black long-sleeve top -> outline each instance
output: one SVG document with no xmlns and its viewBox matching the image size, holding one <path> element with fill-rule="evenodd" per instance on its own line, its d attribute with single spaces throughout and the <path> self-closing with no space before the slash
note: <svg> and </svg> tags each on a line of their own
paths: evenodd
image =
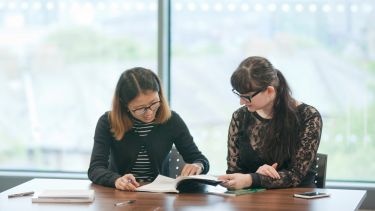
<svg viewBox="0 0 375 211">
<path fill-rule="evenodd" d="M 263 118 L 255 112 L 249 112 L 246 107 L 242 107 L 233 113 L 232 119 L 230 124 L 228 136 L 228 149 L 227 164 L 228 166 L 227 173 L 249 173 L 253 179 L 252 187 L 279 188 L 283 188 L 300 186 L 314 186 L 316 158 L 316 154 L 319 146 L 322 128 L 322 120 L 318 110 L 313 107 L 306 104 L 300 104 L 297 109 L 297 114 L 301 122 L 299 132 L 295 157 L 291 158 L 282 164 L 278 164 L 277 170 L 281 178 L 279 179 L 273 179 L 270 177 L 255 173 L 259 167 L 265 164 L 271 165 L 274 163 L 267 163 L 262 154 L 268 153 L 261 150 L 269 121 Z M 240 124 L 244 123 L 243 116 L 254 119 L 248 128 L 249 140 L 240 140 L 239 131 Z M 243 115 L 246 111 L 249 115 Z"/>
<path fill-rule="evenodd" d="M 98 121 L 95 132 L 93 148 L 88 173 L 89 179 L 94 183 L 110 187 L 115 187 L 115 180 L 125 174 L 130 173 L 131 169 L 137 158 L 138 153 L 142 144 L 146 146 L 149 154 L 152 167 L 154 174 L 163 174 L 162 167 L 163 162 L 174 144 L 186 163 L 202 163 L 204 167 L 203 174 L 207 173 L 209 169 L 209 163 L 207 158 L 200 152 L 193 139 L 185 123 L 176 112 L 172 111 L 171 117 L 164 124 L 156 124 L 150 133 L 144 137 L 140 136 L 132 129 L 125 133 L 123 139 L 119 141 L 115 140 L 111 131 L 108 112 L 102 115 Z"/>
</svg>

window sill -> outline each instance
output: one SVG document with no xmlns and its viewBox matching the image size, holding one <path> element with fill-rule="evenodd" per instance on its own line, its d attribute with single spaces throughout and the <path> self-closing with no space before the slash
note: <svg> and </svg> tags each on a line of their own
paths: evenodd
<svg viewBox="0 0 375 211">
<path fill-rule="evenodd" d="M 32 178 L 47 178 L 74 179 L 88 179 L 87 174 L 88 173 L 80 172 L 63 172 L 43 171 L 16 171 L 4 170 L 0 170 L 0 177 L 13 177 Z"/>
<path fill-rule="evenodd" d="M 49 178 L 72 179 L 88 179 L 87 174 L 86 172 L 64 172 L 42 171 L 24 171 L 4 170 L 0 170 L 0 177 L 11 177 L 34 178 Z M 371 190 L 375 190 L 375 182 L 361 182 L 339 181 L 327 181 L 326 184 L 326 188 L 341 189 L 358 189 Z"/>
<path fill-rule="evenodd" d="M 348 189 L 365 190 L 375 190 L 375 182 L 359 182 L 341 181 L 326 181 L 326 188 L 337 189 Z"/>
</svg>

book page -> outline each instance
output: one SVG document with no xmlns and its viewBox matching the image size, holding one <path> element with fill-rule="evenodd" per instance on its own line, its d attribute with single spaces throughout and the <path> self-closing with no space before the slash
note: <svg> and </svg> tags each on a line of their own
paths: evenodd
<svg viewBox="0 0 375 211">
<path fill-rule="evenodd" d="M 151 183 L 137 188 L 136 190 L 138 191 L 155 192 L 174 192 L 178 193 L 178 191 L 176 189 L 176 180 L 172 178 L 167 177 L 162 175 L 158 175 L 156 179 Z"/>
<path fill-rule="evenodd" d="M 180 176 L 175 179 L 178 181 L 179 181 L 187 179 L 195 179 L 206 180 L 216 182 L 220 182 L 217 178 L 217 177 L 209 175 L 191 175 L 189 176 Z"/>
</svg>

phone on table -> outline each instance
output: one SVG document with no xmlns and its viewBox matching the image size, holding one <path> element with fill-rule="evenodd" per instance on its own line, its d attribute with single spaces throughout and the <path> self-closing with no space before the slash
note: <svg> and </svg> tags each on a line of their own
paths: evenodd
<svg viewBox="0 0 375 211">
<path fill-rule="evenodd" d="M 327 197 L 331 194 L 328 193 L 318 192 L 306 192 L 302 193 L 298 193 L 294 194 L 294 197 L 309 199 L 316 198 Z"/>
</svg>

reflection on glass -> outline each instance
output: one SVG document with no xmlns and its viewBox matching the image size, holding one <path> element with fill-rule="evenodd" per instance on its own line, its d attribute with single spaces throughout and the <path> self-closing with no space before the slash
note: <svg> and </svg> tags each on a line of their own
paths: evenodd
<svg viewBox="0 0 375 211">
<path fill-rule="evenodd" d="M 231 73 L 244 58 L 253 54 L 269 58 L 287 77 L 296 98 L 316 107 L 322 113 L 324 122 L 323 133 L 319 151 L 328 154 L 328 179 L 373 181 L 375 172 L 373 164 L 375 149 L 375 116 L 375 29 L 373 25 L 375 5 L 373 1 L 306 1 L 262 1 L 258 3 L 248 3 L 241 1 L 189 1 L 181 0 L 172 4 L 172 107 L 179 112 L 186 121 L 198 145 L 211 161 L 211 174 L 223 174 L 226 169 L 226 152 L 227 132 L 231 115 L 239 106 L 239 100 L 232 95 L 229 81 Z"/>
<path fill-rule="evenodd" d="M 74 171 L 83 171 L 87 170 L 96 122 L 102 113 L 110 109 L 111 99 L 117 76 L 125 69 L 135 66 L 143 66 L 156 70 L 157 52 L 156 22 L 157 12 L 156 1 L 150 0 L 102 1 L 71 1 L 67 0 L 51 1 L 9 1 L 0 1 L 0 94 L 1 98 L 0 107 L 1 118 L 0 123 L 0 169 L 26 169 Z"/>
</svg>

